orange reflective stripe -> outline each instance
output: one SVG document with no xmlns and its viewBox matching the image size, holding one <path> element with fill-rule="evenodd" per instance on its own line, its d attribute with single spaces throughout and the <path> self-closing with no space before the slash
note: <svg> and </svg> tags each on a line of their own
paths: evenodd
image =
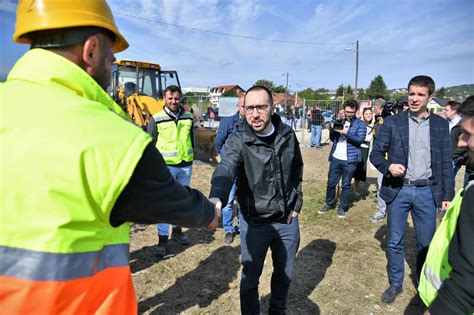
<svg viewBox="0 0 474 315">
<path fill-rule="evenodd" d="M 108 268 L 90 277 L 67 281 L 30 281 L 13 277 L 0 276 L 0 313 L 5 314 L 129 314 L 137 314 L 137 304 L 129 266 Z"/>
</svg>

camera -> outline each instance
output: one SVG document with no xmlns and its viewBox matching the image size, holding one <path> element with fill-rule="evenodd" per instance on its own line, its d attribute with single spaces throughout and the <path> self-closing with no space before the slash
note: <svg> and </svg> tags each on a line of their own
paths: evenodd
<svg viewBox="0 0 474 315">
<path fill-rule="evenodd" d="M 393 101 L 386 101 L 382 108 L 381 116 L 384 118 L 393 115 L 397 113 L 397 103 Z"/>
<path fill-rule="evenodd" d="M 336 119 L 333 124 L 332 129 L 337 130 L 343 130 L 345 125 L 346 119 Z"/>
<path fill-rule="evenodd" d="M 406 98 L 403 97 L 399 99 L 396 103 L 396 105 L 398 112 L 402 112 L 405 105 L 406 107 L 408 104 L 407 98 Z"/>
</svg>

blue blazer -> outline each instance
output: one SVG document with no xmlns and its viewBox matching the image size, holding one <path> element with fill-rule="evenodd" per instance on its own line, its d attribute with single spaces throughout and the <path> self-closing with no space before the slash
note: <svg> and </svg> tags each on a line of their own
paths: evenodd
<svg viewBox="0 0 474 315">
<path fill-rule="evenodd" d="M 332 161 L 333 157 L 332 155 L 336 148 L 338 142 L 344 139 L 348 140 L 347 141 L 347 159 L 348 163 L 357 163 L 362 160 L 362 156 L 360 146 L 364 141 L 366 136 L 367 130 L 366 124 L 359 119 L 354 118 L 351 122 L 348 132 L 344 137 L 338 133 L 334 131 L 330 130 L 330 139 L 333 143 L 331 149 L 328 159 L 330 161 Z"/>
<path fill-rule="evenodd" d="M 397 195 L 400 189 L 403 185 L 403 181 L 405 174 L 401 177 L 393 177 L 388 170 L 391 164 L 403 164 L 406 169 L 408 164 L 409 144 L 409 128 L 408 121 L 409 117 L 408 110 L 399 114 L 387 117 L 379 128 L 370 157 L 371 163 L 384 175 L 380 195 L 384 201 L 391 202 Z M 441 206 L 442 201 L 451 201 L 454 196 L 454 176 L 452 166 L 452 151 L 448 123 L 444 118 L 434 114 L 430 114 L 429 122 L 430 126 L 430 143 L 432 179 L 435 183 L 431 188 L 434 200 L 437 206 Z M 388 159 L 386 160 L 386 153 L 388 153 Z"/>
</svg>

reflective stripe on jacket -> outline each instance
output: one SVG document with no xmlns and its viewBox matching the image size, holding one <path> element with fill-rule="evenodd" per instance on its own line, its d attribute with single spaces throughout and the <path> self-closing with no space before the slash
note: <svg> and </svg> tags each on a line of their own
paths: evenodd
<svg viewBox="0 0 474 315">
<path fill-rule="evenodd" d="M 0 253 L 2 261 L 0 265 L 0 310 L 6 314 L 49 314 L 54 313 L 77 314 L 132 314 L 138 311 L 128 262 L 129 242 L 129 224 L 111 227 L 109 217 L 115 202 L 127 184 L 144 150 L 151 138 L 132 123 L 127 116 L 102 88 L 83 70 L 60 55 L 41 49 L 34 49 L 29 51 L 17 62 L 4 83 L 0 83 L 1 110 L 4 118 L 0 120 L 0 133 L 2 164 L 0 223 Z M 26 127 L 19 124 L 18 117 L 29 117 L 35 120 Z"/>
<path fill-rule="evenodd" d="M 156 146 L 162 155 L 167 165 L 175 165 L 183 162 L 189 162 L 193 161 L 193 149 L 191 135 L 191 131 L 193 127 L 192 113 L 185 111 L 181 112 L 177 119 L 174 118 L 169 115 L 163 110 L 152 116 L 156 124 L 158 136 Z"/>
<path fill-rule="evenodd" d="M 430 306 L 433 301 L 437 296 L 437 292 L 440 288 L 444 280 L 449 277 L 449 275 L 452 269 L 448 259 L 449 245 L 456 229 L 459 214 L 462 202 L 462 198 L 461 194 L 463 190 L 461 189 L 454 198 L 450 206 L 446 212 L 430 244 L 426 259 L 421 273 L 419 286 L 418 289 L 420 297 L 427 306 Z"/>
</svg>

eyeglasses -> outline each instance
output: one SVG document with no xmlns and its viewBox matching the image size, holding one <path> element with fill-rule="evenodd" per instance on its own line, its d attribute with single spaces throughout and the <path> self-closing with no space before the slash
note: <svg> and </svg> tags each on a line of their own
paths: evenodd
<svg viewBox="0 0 474 315">
<path fill-rule="evenodd" d="M 264 113 L 268 112 L 270 105 L 266 104 L 261 104 L 263 105 L 255 105 L 243 106 L 244 109 L 246 114 L 250 114 L 254 112 L 255 109 L 257 109 L 257 112 L 260 113 Z"/>
</svg>

